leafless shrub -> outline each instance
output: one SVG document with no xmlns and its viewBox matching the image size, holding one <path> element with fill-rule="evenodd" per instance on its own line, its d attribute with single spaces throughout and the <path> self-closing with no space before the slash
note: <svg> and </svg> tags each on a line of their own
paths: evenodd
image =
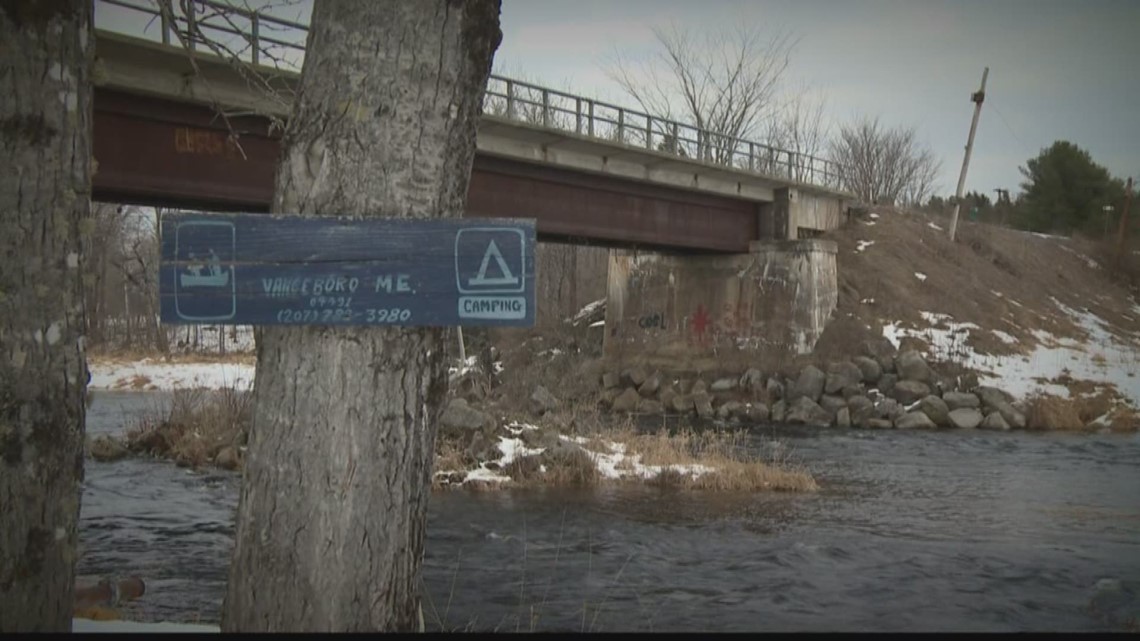
<svg viewBox="0 0 1140 641">
<path fill-rule="evenodd" d="M 917 206 L 925 201 L 933 189 L 940 164 L 931 151 L 918 141 L 917 130 L 913 127 L 885 128 L 878 118 L 863 117 L 853 123 L 841 126 L 838 137 L 831 142 L 830 158 L 840 166 L 842 185 L 866 204 Z"/>
</svg>

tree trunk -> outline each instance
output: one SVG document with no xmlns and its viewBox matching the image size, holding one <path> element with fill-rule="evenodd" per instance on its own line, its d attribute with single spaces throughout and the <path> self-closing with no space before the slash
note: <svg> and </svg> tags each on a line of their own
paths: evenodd
<svg viewBox="0 0 1140 641">
<path fill-rule="evenodd" d="M 0 400 L 0 631 L 70 631 L 83 455 L 86 370 L 82 335 L 84 326 L 81 270 L 81 232 L 89 211 L 91 95 L 89 73 L 93 42 L 91 2 L 39 2 L 30 0 L 0 2 Z"/>
<path fill-rule="evenodd" d="M 255 406 L 237 520 L 236 542 L 222 618 L 223 631 L 411 631 L 420 623 L 418 588 L 437 418 L 446 388 L 444 331 L 437 329 L 307 327 L 262 327 L 258 337 Z M 482 93 L 500 37 L 498 0 L 315 2 L 298 98 L 283 145 L 273 209 L 277 213 L 423 218 L 460 217 L 466 195 Z"/>
</svg>

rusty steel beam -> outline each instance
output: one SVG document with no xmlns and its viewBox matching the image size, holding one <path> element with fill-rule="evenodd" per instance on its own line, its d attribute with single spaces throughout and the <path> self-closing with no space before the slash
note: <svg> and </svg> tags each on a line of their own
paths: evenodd
<svg viewBox="0 0 1140 641">
<path fill-rule="evenodd" d="M 278 134 L 269 130 L 267 119 L 247 116 L 222 120 L 209 108 L 106 90 L 95 90 L 93 146 L 98 168 L 93 181 L 94 198 L 104 201 L 221 210 L 269 211 L 279 150 Z M 757 238 L 757 203 L 606 176 L 500 158 L 480 153 L 475 158 L 464 216 L 535 218 L 540 236 L 549 239 L 573 239 L 602 244 L 724 252 L 748 252 L 748 242 Z"/>
</svg>

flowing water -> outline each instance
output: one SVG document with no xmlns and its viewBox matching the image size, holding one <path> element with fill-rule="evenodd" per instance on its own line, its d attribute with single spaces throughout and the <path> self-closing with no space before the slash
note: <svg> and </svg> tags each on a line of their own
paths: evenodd
<svg viewBox="0 0 1140 641">
<path fill-rule="evenodd" d="M 792 429 L 765 427 L 752 430 L 755 447 L 781 447 L 814 472 L 823 489 L 815 494 L 699 494 L 640 487 L 613 487 L 591 491 L 549 490 L 432 494 L 424 569 L 424 616 L 429 629 L 636 631 L 765 631 L 770 630 L 923 631 L 1120 630 L 1140 608 L 1140 436 Z M 142 575 L 149 591 L 124 614 L 137 619 L 217 622 L 224 593 L 240 479 L 235 473 L 194 473 L 166 462 L 131 459 L 110 463 L 88 461 L 82 509 L 80 575 Z M 88 433 L 118 433 L 133 415 L 163 400 L 154 393 L 97 393 L 88 414 Z"/>
</svg>

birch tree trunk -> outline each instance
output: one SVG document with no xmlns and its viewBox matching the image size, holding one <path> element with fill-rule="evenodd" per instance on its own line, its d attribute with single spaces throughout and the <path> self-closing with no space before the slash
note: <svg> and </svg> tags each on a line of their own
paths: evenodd
<svg viewBox="0 0 1140 641">
<path fill-rule="evenodd" d="M 91 94 L 89 72 L 93 41 L 90 2 L 38 2 L 34 0 L 0 2 L 0 631 L 70 631 L 83 455 L 86 373 L 82 336 L 84 328 L 81 271 L 81 228 L 89 223 Z"/>
<path fill-rule="evenodd" d="M 222 618 L 224 631 L 414 631 L 420 622 L 418 591 L 437 418 L 446 387 L 444 330 L 437 328 L 344 328 L 310 327 L 263 327 L 258 336 L 254 419 L 249 441 L 237 521 L 236 542 Z M 498 0 L 387 2 L 315 2 L 300 88 L 283 146 L 272 211 L 279 213 L 427 218 L 460 216 L 465 200 L 483 91 L 500 38 Z"/>
</svg>

